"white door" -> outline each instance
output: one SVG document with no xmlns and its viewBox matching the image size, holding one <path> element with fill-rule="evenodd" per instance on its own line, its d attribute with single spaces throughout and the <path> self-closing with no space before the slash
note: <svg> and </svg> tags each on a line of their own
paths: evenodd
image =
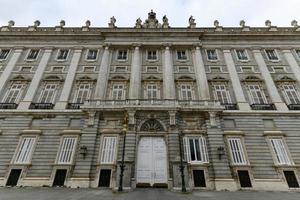
<svg viewBox="0 0 300 200">
<path fill-rule="evenodd" d="M 151 187 L 154 183 L 167 183 L 167 167 L 166 146 L 165 142 L 163 138 L 153 137 L 143 137 L 140 141 L 138 146 L 138 150 L 137 173 L 137 183 L 150 183 Z"/>
</svg>

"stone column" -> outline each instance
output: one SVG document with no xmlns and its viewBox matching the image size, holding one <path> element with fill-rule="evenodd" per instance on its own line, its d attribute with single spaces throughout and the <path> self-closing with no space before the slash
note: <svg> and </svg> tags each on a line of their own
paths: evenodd
<svg viewBox="0 0 300 200">
<path fill-rule="evenodd" d="M 137 99 L 141 98 L 141 61 L 141 57 L 139 49 L 140 48 L 139 46 L 135 46 L 134 52 L 132 56 L 131 73 L 130 80 L 129 95 L 129 99 Z"/>
<path fill-rule="evenodd" d="M 70 94 L 72 90 L 73 84 L 78 66 L 79 61 L 81 56 L 82 50 L 82 48 L 75 48 L 74 51 L 67 75 L 64 83 L 60 98 L 58 102 L 56 103 L 55 108 L 56 110 L 66 109 L 66 107 L 68 103 Z"/>
<path fill-rule="evenodd" d="M 104 100 L 106 95 L 107 84 L 108 80 L 109 72 L 109 66 L 110 68 L 109 61 L 110 55 L 109 48 L 110 47 L 106 46 L 103 53 L 101 62 L 98 76 L 95 91 L 95 99 L 100 100 Z"/>
<path fill-rule="evenodd" d="M 5 89 L 7 81 L 8 81 L 15 66 L 20 56 L 23 51 L 23 47 L 16 47 L 14 50 L 13 54 L 5 67 L 3 72 L 0 77 L 0 93 L 3 93 L 4 88 Z"/>
<path fill-rule="evenodd" d="M 266 64 L 264 60 L 260 50 L 253 50 L 254 57 L 260 70 L 262 76 L 265 81 L 266 86 L 272 102 L 276 106 L 277 110 L 285 111 L 289 109 L 287 107 L 286 105 L 282 100 L 280 96 L 273 80 L 270 74 Z"/>
<path fill-rule="evenodd" d="M 195 74 L 198 91 L 200 101 L 201 100 L 208 100 L 210 99 L 209 88 L 206 75 L 205 69 L 201 53 L 200 48 L 198 45 L 195 50 L 192 55 L 193 55 L 194 66 L 195 70 Z"/>
<path fill-rule="evenodd" d="M 251 109 L 248 102 L 246 100 L 243 91 L 238 74 L 237 73 L 235 65 L 230 50 L 223 50 L 225 60 L 229 74 L 234 92 L 237 104 L 240 110 L 251 110 Z"/>
<path fill-rule="evenodd" d="M 164 99 L 175 99 L 176 97 L 175 85 L 174 80 L 174 72 L 172 60 L 172 55 L 170 51 L 170 47 L 166 45 L 163 58 L 163 89 Z"/>
<path fill-rule="evenodd" d="M 291 51 L 292 50 L 282 50 L 283 54 L 284 54 L 285 58 L 294 74 L 296 79 L 299 85 L 300 83 L 300 67 L 294 57 Z"/>
<path fill-rule="evenodd" d="M 38 66 L 34 76 L 30 84 L 26 94 L 24 98 L 20 103 L 18 107 L 18 109 L 20 109 L 24 110 L 28 109 L 34 98 L 37 90 L 39 86 L 43 76 L 43 74 L 46 68 L 50 57 L 52 52 L 52 48 L 45 48 L 44 53 Z"/>
</svg>

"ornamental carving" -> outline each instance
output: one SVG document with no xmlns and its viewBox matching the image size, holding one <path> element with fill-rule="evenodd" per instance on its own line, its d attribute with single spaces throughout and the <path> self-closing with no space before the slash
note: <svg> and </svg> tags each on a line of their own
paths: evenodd
<svg viewBox="0 0 300 200">
<path fill-rule="evenodd" d="M 162 125 L 158 120 L 154 119 L 150 119 L 146 121 L 141 125 L 140 130 L 140 131 L 155 132 L 160 131 L 164 131 L 164 127 Z"/>
</svg>

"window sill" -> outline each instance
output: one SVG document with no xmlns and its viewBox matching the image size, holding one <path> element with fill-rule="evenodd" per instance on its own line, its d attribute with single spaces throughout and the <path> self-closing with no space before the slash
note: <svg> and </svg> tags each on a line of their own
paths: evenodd
<svg viewBox="0 0 300 200">
<path fill-rule="evenodd" d="M 208 58 L 208 62 L 210 62 L 215 63 L 220 61 L 218 60 L 209 60 Z"/>
<path fill-rule="evenodd" d="M 245 63 L 249 62 L 249 60 L 237 60 L 240 62 Z"/>
</svg>

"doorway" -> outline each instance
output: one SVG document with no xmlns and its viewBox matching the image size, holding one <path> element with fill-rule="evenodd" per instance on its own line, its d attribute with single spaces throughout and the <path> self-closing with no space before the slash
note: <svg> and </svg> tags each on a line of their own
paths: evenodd
<svg viewBox="0 0 300 200">
<path fill-rule="evenodd" d="M 111 169 L 101 169 L 100 172 L 98 187 L 110 187 L 111 173 Z"/>
<path fill-rule="evenodd" d="M 22 169 L 11 169 L 6 185 L 7 186 L 16 186 L 17 184 L 22 171 Z"/>
<path fill-rule="evenodd" d="M 57 169 L 55 175 L 55 177 L 53 183 L 53 187 L 60 187 L 64 186 L 65 178 L 66 180 L 67 169 Z"/>
</svg>

